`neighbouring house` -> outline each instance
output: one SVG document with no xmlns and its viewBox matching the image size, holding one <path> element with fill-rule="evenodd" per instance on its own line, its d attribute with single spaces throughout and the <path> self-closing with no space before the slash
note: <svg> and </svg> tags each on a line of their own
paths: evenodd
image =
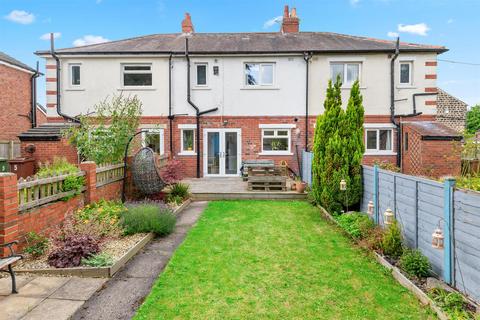
<svg viewBox="0 0 480 320">
<path fill-rule="evenodd" d="M 468 106 L 466 103 L 442 90 L 443 89 L 438 88 L 437 103 L 437 108 L 436 121 L 442 123 L 451 128 L 459 132 L 463 132 L 465 129 L 465 125 L 466 117 Z"/>
<path fill-rule="evenodd" d="M 299 19 L 294 8 L 290 11 L 286 5 L 280 31 L 264 33 L 196 33 L 191 18 L 187 13 L 181 24 L 181 33 L 151 35 L 79 47 L 35 52 L 46 60 L 47 114 L 50 122 L 72 121 L 75 116 L 88 113 L 92 106 L 112 94 L 137 95 L 144 104 L 142 123 L 144 144 L 152 145 L 158 153 L 168 154 L 180 160 L 185 176 L 221 176 L 238 175 L 243 159 L 273 159 L 277 162 L 286 161 L 291 168 L 298 172 L 300 152 L 311 147 L 316 116 L 322 113 L 328 80 L 340 76 L 343 82 L 342 92 L 345 105 L 353 82 L 359 79 L 365 108 L 365 163 L 370 164 L 377 160 L 401 165 L 402 140 L 398 132 L 402 121 L 434 121 L 437 116 L 437 56 L 448 50 L 442 46 L 424 45 L 324 32 L 301 32 Z"/>
<path fill-rule="evenodd" d="M 0 118 L 0 159 L 9 159 L 20 155 L 19 142 L 18 135 L 28 129 L 46 121 L 46 111 L 36 104 L 36 80 L 41 74 L 34 69 L 25 64 L 0 51 L 0 107 L 2 111 Z"/>
</svg>

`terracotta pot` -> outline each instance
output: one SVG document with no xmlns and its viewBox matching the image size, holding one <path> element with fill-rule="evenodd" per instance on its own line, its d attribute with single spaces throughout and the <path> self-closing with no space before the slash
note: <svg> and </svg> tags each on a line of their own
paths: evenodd
<svg viewBox="0 0 480 320">
<path fill-rule="evenodd" d="M 299 193 L 304 193 L 306 187 L 306 183 L 304 182 L 297 182 L 296 185 L 296 191 Z"/>
<path fill-rule="evenodd" d="M 292 182 L 291 185 L 291 190 L 294 191 L 296 190 L 296 182 Z"/>
</svg>

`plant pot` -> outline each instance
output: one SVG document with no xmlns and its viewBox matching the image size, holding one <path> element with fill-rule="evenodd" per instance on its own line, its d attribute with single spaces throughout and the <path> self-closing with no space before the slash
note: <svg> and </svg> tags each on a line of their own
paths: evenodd
<svg viewBox="0 0 480 320">
<path fill-rule="evenodd" d="M 304 193 L 306 187 L 306 183 L 304 182 L 297 182 L 296 185 L 296 191 L 299 193 Z"/>
<path fill-rule="evenodd" d="M 291 190 L 294 191 L 296 190 L 296 182 L 292 182 L 291 185 Z"/>
</svg>

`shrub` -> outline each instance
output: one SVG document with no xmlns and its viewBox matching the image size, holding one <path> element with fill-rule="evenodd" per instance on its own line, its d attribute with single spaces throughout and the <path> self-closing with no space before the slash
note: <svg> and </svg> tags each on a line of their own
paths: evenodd
<svg viewBox="0 0 480 320">
<path fill-rule="evenodd" d="M 368 233 L 366 237 L 365 238 L 360 240 L 359 244 L 360 246 L 369 250 L 377 251 L 378 252 L 382 252 L 382 242 L 384 234 L 384 230 L 379 226 L 374 226 Z"/>
<path fill-rule="evenodd" d="M 401 269 L 405 271 L 408 275 L 412 277 L 423 278 L 429 276 L 431 268 L 430 262 L 429 262 L 428 258 L 423 255 L 419 250 L 405 250 L 402 255 L 399 262 Z"/>
<path fill-rule="evenodd" d="M 61 188 L 61 192 L 66 192 L 75 190 L 75 193 L 67 197 L 62 198 L 63 201 L 67 200 L 80 193 L 81 188 L 84 186 L 84 181 L 85 181 L 83 176 L 74 176 L 74 174 L 80 172 L 79 168 L 73 164 L 69 163 L 64 157 L 55 157 L 51 164 L 47 162 L 43 164 L 40 163 L 40 168 L 37 173 L 37 177 L 44 178 L 56 175 L 62 175 L 69 174 L 70 176 L 66 177 L 63 182 Z"/>
<path fill-rule="evenodd" d="M 162 179 L 165 183 L 170 185 L 175 184 L 183 178 L 181 171 L 182 163 L 178 160 L 169 160 L 165 165 L 160 171 L 160 175 Z"/>
<path fill-rule="evenodd" d="M 27 233 L 26 238 L 27 245 L 24 249 L 24 252 L 33 256 L 33 257 L 37 257 L 43 255 L 46 251 L 48 248 L 48 243 L 49 243 L 48 239 L 44 236 L 32 231 L 32 232 Z"/>
<path fill-rule="evenodd" d="M 478 104 L 474 106 L 467 112 L 466 117 L 466 132 L 472 134 L 473 134 L 480 130 L 480 105 Z"/>
<path fill-rule="evenodd" d="M 107 236 L 115 237 L 120 235 L 122 231 L 119 222 L 121 212 L 125 209 L 122 203 L 114 201 L 110 201 L 100 200 L 100 201 L 86 206 L 82 209 L 76 212 L 74 216 L 76 220 L 75 228 L 78 232 L 91 234 L 100 238 Z"/>
<path fill-rule="evenodd" d="M 125 234 L 130 234 L 151 232 L 161 236 L 169 234 L 173 231 L 176 221 L 175 215 L 168 209 L 162 209 L 155 205 L 147 205 L 141 205 L 128 208 L 123 213 L 121 219 L 121 225 L 123 226 Z"/>
<path fill-rule="evenodd" d="M 109 254 L 105 253 L 100 253 L 91 256 L 87 258 L 83 258 L 81 262 L 82 265 L 93 267 L 103 267 L 113 265 L 114 260 L 113 259 Z"/>
<path fill-rule="evenodd" d="M 429 295 L 435 302 L 439 306 L 453 319 L 476 319 L 473 313 L 467 310 L 467 305 L 461 294 L 457 292 L 449 292 L 444 289 L 440 288 L 434 288 L 430 290 Z"/>
<path fill-rule="evenodd" d="M 57 239 L 54 250 L 48 255 L 48 263 L 52 266 L 58 268 L 75 267 L 80 265 L 83 258 L 87 258 L 99 252 L 100 250 L 97 239 L 89 235 L 73 234 L 62 240 Z"/>
<path fill-rule="evenodd" d="M 134 135 L 138 128 L 142 111 L 142 104 L 138 96 L 126 97 L 119 95 L 103 101 L 94 106 L 94 118 L 90 115 L 82 115 L 80 118 L 81 126 L 71 126 L 64 134 L 74 146 L 75 145 L 83 160 L 90 160 L 100 164 L 108 162 L 117 162 L 123 159 L 126 145 L 130 138 Z"/>
<path fill-rule="evenodd" d="M 374 228 L 374 224 L 368 216 L 364 214 L 360 213 L 352 213 L 350 214 L 344 214 L 340 215 L 335 218 L 341 227 L 354 238 L 358 239 L 362 239 L 368 236 L 370 230 Z"/>
<path fill-rule="evenodd" d="M 403 251 L 402 237 L 400 228 L 398 223 L 399 222 L 395 221 L 386 229 L 382 239 L 382 247 L 383 253 L 391 258 L 397 259 L 402 255 Z"/>
<path fill-rule="evenodd" d="M 189 189 L 189 185 L 182 183 L 176 183 L 171 186 L 170 191 L 170 192 L 167 197 L 167 202 L 173 202 L 178 204 L 184 202 L 182 201 L 188 198 L 190 194 Z"/>
</svg>

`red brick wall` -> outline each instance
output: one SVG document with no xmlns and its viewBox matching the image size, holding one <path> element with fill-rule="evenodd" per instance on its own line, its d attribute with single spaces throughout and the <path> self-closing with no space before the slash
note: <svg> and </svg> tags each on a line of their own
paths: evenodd
<svg viewBox="0 0 480 320">
<path fill-rule="evenodd" d="M 0 140 L 13 140 L 18 141 L 17 135 L 31 128 L 31 122 L 29 118 L 31 107 L 31 74 L 0 64 L 0 129 Z"/>
<path fill-rule="evenodd" d="M 37 126 L 38 126 L 47 122 L 47 115 L 41 111 L 38 107 L 36 113 Z"/>
<path fill-rule="evenodd" d="M 117 181 L 100 187 L 96 189 L 96 199 L 98 200 L 102 199 L 107 200 L 117 200 L 121 198 L 121 193 L 123 181 Z"/>
<path fill-rule="evenodd" d="M 22 141 L 21 146 L 22 157 L 34 157 L 36 164 L 41 163 L 49 162 L 51 163 L 55 157 L 65 157 L 69 162 L 74 164 L 78 164 L 79 162 L 78 156 L 76 148 L 68 144 L 67 139 L 63 139 L 59 141 Z M 35 152 L 32 154 L 26 152 L 25 148 L 30 145 L 35 145 Z"/>
</svg>

